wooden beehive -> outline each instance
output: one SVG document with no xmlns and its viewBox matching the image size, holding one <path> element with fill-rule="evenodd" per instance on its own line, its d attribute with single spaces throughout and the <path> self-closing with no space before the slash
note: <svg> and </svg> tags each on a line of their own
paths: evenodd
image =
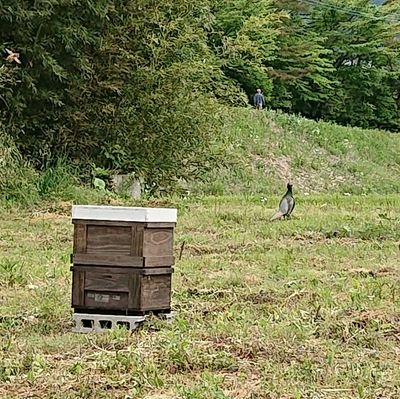
<svg viewBox="0 0 400 399">
<path fill-rule="evenodd" d="M 170 309 L 172 267 L 174 263 L 173 248 L 173 238 L 177 215 L 176 209 L 119 207 L 74 206 L 72 216 L 74 227 L 74 238 L 73 253 L 71 259 L 73 266 L 72 306 L 76 312 L 93 311 L 128 314 L 137 312 L 156 311 L 165 311 Z"/>
</svg>

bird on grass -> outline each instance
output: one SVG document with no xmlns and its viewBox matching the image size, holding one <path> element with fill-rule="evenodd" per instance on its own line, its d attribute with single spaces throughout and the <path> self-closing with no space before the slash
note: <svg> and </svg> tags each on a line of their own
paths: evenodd
<svg viewBox="0 0 400 399">
<path fill-rule="evenodd" d="M 295 206 L 295 200 L 293 196 L 292 188 L 292 184 L 288 183 L 287 184 L 287 191 L 283 197 L 282 198 L 279 205 L 279 210 L 271 217 L 270 221 L 278 220 L 278 219 L 291 217 L 290 216 Z"/>
</svg>

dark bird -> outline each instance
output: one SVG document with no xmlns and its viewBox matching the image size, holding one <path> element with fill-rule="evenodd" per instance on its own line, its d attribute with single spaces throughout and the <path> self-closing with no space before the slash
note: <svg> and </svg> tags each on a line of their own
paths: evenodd
<svg viewBox="0 0 400 399">
<path fill-rule="evenodd" d="M 292 187 L 292 186 L 289 182 L 287 185 L 287 191 L 280 201 L 279 208 L 278 212 L 277 212 L 271 217 L 270 221 L 272 221 L 277 220 L 282 218 L 286 218 L 290 216 L 295 206 L 295 200 L 293 196 Z"/>
</svg>

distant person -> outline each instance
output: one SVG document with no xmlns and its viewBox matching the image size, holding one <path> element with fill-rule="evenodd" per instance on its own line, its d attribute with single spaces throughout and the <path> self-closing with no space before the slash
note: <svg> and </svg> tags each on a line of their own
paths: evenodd
<svg viewBox="0 0 400 399">
<path fill-rule="evenodd" d="M 257 89 L 256 93 L 254 96 L 254 105 L 257 110 L 262 110 L 265 105 L 265 100 L 264 96 L 261 91 L 261 89 Z"/>
</svg>

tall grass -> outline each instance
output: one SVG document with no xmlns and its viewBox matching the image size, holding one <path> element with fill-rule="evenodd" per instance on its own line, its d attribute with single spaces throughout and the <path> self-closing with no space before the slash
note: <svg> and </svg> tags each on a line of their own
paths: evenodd
<svg viewBox="0 0 400 399">
<path fill-rule="evenodd" d="M 102 200 L 107 194 L 106 192 L 93 189 L 85 186 L 76 178 L 76 172 L 70 167 L 65 159 L 60 159 L 56 161 L 54 165 L 41 172 L 35 171 L 31 165 L 24 160 L 11 138 L 0 131 L 0 203 L 4 206 L 13 206 L 20 205 L 25 206 L 34 205 L 42 201 L 52 201 L 57 200 L 72 201 L 81 203 L 98 202 Z"/>
<path fill-rule="evenodd" d="M 55 162 L 54 166 L 48 168 L 41 173 L 38 177 L 36 183 L 37 188 L 40 198 L 44 200 L 56 200 L 61 199 L 65 201 L 73 201 L 78 203 L 99 202 L 106 195 L 106 191 L 96 190 L 88 186 L 84 186 L 77 177 L 77 171 L 72 168 L 66 159 L 60 158 Z"/>
<path fill-rule="evenodd" d="M 0 201 L 4 203 L 6 202 L 10 204 L 15 203 L 20 203 L 25 204 L 37 201 L 39 196 L 35 184 L 37 177 L 37 173 L 32 169 L 28 163 L 24 161 L 20 153 L 16 147 L 12 139 L 1 130 L 1 124 L 0 127 Z"/>
</svg>

